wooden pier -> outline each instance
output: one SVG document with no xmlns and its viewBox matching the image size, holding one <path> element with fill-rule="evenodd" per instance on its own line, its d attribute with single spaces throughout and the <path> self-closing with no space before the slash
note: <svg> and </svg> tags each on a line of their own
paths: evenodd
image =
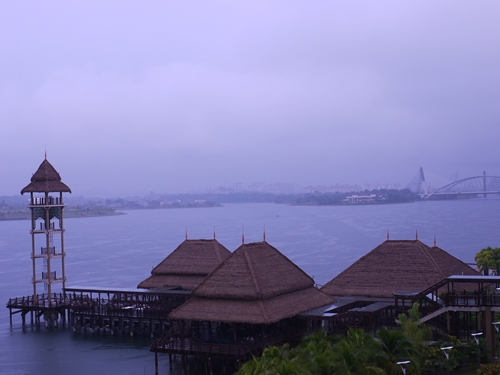
<svg viewBox="0 0 500 375">
<path fill-rule="evenodd" d="M 67 324 L 72 327 L 74 331 L 99 332 L 112 334 L 145 334 L 157 337 L 165 334 L 170 326 L 167 316 L 174 309 L 186 301 L 190 296 L 190 292 L 176 289 L 162 288 L 152 290 L 107 288 L 73 287 L 64 289 L 63 293 L 57 293 L 11 298 L 7 304 L 10 311 L 10 321 L 12 325 L 12 315 L 21 314 L 23 327 L 26 323 L 26 315 L 31 315 L 31 325 L 41 326 L 43 316 L 44 326 L 57 326 L 61 322 L 63 326 Z"/>
</svg>

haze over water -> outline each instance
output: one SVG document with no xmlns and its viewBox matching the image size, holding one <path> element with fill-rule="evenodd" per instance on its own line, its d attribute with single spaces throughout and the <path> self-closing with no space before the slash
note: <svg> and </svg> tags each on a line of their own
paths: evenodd
<svg viewBox="0 0 500 375">
<path fill-rule="evenodd" d="M 246 243 L 262 240 L 265 227 L 267 241 L 289 258 L 322 285 L 385 240 L 389 230 L 391 239 L 415 239 L 416 231 L 420 240 L 431 246 L 436 236 L 437 245 L 465 262 L 473 262 L 475 254 L 482 248 L 500 246 L 498 227 L 500 220 L 500 199 L 489 198 L 463 201 L 438 201 L 391 205 L 345 206 L 290 206 L 270 204 L 229 204 L 219 208 L 136 210 L 120 216 L 65 220 L 66 234 L 66 269 L 69 286 L 134 287 L 149 275 L 152 267 L 159 263 L 184 240 L 186 231 L 190 239 L 213 238 L 215 229 L 216 239 L 233 252 L 241 243 L 243 230 Z M 20 315 L 13 316 L 13 326 L 10 328 L 8 309 L 2 308 L 0 312 L 0 374 L 89 374 L 93 373 L 154 374 L 154 356 L 149 351 L 150 338 L 116 337 L 74 333 L 67 328 L 32 330 L 29 326 L 23 333 Z M 29 221 L 0 221 L 0 286 L 0 297 L 4 304 L 11 297 L 27 296 L 32 292 L 31 277 Z M 160 374 L 168 374 L 168 356 L 160 356 Z"/>
</svg>

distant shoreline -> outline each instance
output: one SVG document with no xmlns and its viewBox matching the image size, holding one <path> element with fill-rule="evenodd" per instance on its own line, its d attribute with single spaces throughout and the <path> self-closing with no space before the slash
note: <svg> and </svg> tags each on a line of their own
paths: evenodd
<svg viewBox="0 0 500 375">
<path fill-rule="evenodd" d="M 94 213 L 85 212 L 85 209 L 80 211 L 65 211 L 64 217 L 65 219 L 72 218 L 98 217 L 113 216 L 124 215 L 127 213 L 121 212 L 104 213 L 100 213 L 92 212 Z M 0 213 L 0 221 L 25 220 L 30 220 L 30 215 L 28 211 L 24 212 L 3 213 Z"/>
<path fill-rule="evenodd" d="M 128 213 L 124 212 L 111 210 L 106 210 L 92 209 L 94 210 L 82 209 L 67 208 L 64 212 L 64 219 L 74 218 L 101 217 L 125 215 Z M 30 213 L 28 209 L 22 210 L 4 213 L 0 213 L 0 221 L 25 220 L 30 220 Z M 206 208 L 225 207 L 219 204 L 217 205 L 192 205 L 180 206 L 158 207 L 126 208 L 122 209 L 126 211 L 131 210 L 145 210 L 168 209 L 176 209 L 199 208 Z"/>
<path fill-rule="evenodd" d="M 308 203 L 297 203 L 287 204 L 290 206 L 343 206 L 347 207 L 354 206 L 371 206 L 382 205 L 403 204 L 415 203 L 419 201 L 405 201 L 401 202 L 384 202 L 362 203 L 333 203 L 323 204 L 314 202 Z"/>
</svg>

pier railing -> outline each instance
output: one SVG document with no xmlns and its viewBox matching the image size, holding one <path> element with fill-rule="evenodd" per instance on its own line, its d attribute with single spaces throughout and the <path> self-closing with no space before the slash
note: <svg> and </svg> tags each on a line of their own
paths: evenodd
<svg viewBox="0 0 500 375">
<path fill-rule="evenodd" d="M 188 338 L 177 337 L 178 331 L 174 335 L 170 334 L 154 340 L 149 351 L 176 354 L 201 355 L 240 358 L 248 358 L 252 355 L 260 354 L 264 348 L 270 346 L 285 342 L 287 338 L 282 334 L 277 334 L 265 335 L 264 339 L 260 339 L 252 337 L 248 337 L 242 341 L 237 343 L 225 343 L 216 339 L 209 342 L 205 342 Z"/>
<path fill-rule="evenodd" d="M 159 303 L 154 301 L 150 303 L 139 301 L 112 299 L 93 298 L 88 295 L 83 295 L 71 293 L 53 293 L 51 295 L 45 294 L 30 295 L 21 297 L 10 298 L 7 304 L 7 308 L 13 309 L 26 310 L 68 309 L 81 315 L 116 316 L 146 318 L 164 318 L 171 311 L 181 303 L 174 301 L 162 301 Z"/>
<path fill-rule="evenodd" d="M 62 293 L 54 293 L 50 295 L 46 294 L 39 294 L 35 296 L 27 296 L 12 298 L 10 298 L 7 304 L 7 308 L 25 308 L 29 309 L 38 308 L 45 308 L 66 307 L 66 296 Z"/>
</svg>

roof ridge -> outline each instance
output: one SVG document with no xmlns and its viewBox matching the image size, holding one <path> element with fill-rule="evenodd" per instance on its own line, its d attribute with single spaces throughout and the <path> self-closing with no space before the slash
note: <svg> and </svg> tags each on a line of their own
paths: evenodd
<svg viewBox="0 0 500 375">
<path fill-rule="evenodd" d="M 267 311 L 265 308 L 261 299 L 259 299 L 258 302 L 259 307 L 263 316 L 266 321 L 270 320 L 268 316 Z"/>
<path fill-rule="evenodd" d="M 219 265 L 222 261 L 222 258 L 220 250 L 218 245 L 218 241 L 214 239 L 213 242 L 214 248 L 215 254 L 216 252 L 217 259 L 219 263 Z"/>
<path fill-rule="evenodd" d="M 256 289 L 257 295 L 258 293 L 259 300 L 262 299 L 262 295 L 260 287 L 253 266 L 250 256 L 248 253 L 247 249 L 248 249 L 246 245 L 242 245 L 244 246 L 243 251 L 247 263 L 249 268 L 250 273 Z"/>
<path fill-rule="evenodd" d="M 439 272 L 443 278 L 446 278 L 447 277 L 439 265 L 431 254 L 429 253 L 430 247 L 418 240 L 415 240 L 420 243 L 419 246 L 422 250 L 424 253 L 424 254 L 430 261 L 434 266 L 434 267 L 438 273 Z"/>
</svg>

